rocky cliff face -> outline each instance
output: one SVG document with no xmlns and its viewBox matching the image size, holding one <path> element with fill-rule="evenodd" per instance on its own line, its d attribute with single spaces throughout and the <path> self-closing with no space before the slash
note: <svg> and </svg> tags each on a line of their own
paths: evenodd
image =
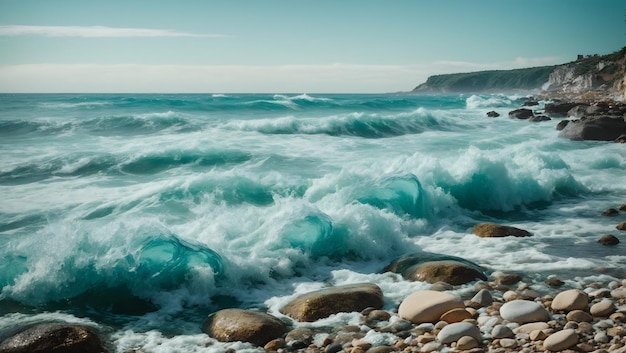
<svg viewBox="0 0 626 353">
<path fill-rule="evenodd" d="M 542 86 L 543 90 L 552 93 L 576 94 L 589 93 L 593 93 L 597 95 L 626 100 L 626 46 L 621 50 L 612 54 L 601 56 L 593 56 L 582 58 L 573 62 L 557 66 L 549 76 L 548 82 Z"/>
</svg>

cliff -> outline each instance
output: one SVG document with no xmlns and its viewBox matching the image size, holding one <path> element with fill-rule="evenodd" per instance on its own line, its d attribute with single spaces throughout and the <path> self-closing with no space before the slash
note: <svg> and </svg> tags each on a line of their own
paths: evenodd
<svg viewBox="0 0 626 353">
<path fill-rule="evenodd" d="M 430 76 L 426 82 L 416 87 L 412 93 L 472 93 L 514 91 L 520 90 L 527 91 L 542 91 L 549 94 L 562 95 L 573 95 L 590 94 L 595 96 L 626 100 L 626 47 L 614 53 L 606 55 L 579 56 L 577 60 L 561 65 L 509 70 L 495 70 Z"/>
</svg>

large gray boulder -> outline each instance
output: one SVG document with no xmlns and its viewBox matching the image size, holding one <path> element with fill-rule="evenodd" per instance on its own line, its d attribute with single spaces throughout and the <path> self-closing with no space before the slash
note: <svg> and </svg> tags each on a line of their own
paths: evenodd
<svg viewBox="0 0 626 353">
<path fill-rule="evenodd" d="M 328 288 L 303 294 L 297 297 L 280 309 L 280 312 L 300 322 L 312 322 L 340 312 L 359 312 L 369 307 L 377 309 L 381 309 L 384 303 L 382 291 L 377 285 L 368 283 L 363 283 L 359 284 L 347 285 Z"/>
<path fill-rule="evenodd" d="M 477 279 L 488 280 L 482 268 L 477 264 L 463 258 L 447 255 L 424 252 L 414 254 L 406 255 L 396 259 L 383 269 L 383 272 L 392 272 L 401 274 L 406 279 L 414 281 L 422 281 L 431 283 L 442 282 L 448 283 L 454 285 L 458 285 L 467 283 Z"/>
<path fill-rule="evenodd" d="M 204 322 L 202 330 L 211 337 L 223 342 L 230 342 L 239 341 L 252 343 L 259 346 L 263 346 L 274 339 L 279 338 L 286 332 L 286 325 L 279 319 L 266 313 L 249 310 L 237 309 L 225 309 L 217 312 L 212 315 Z"/>
<path fill-rule="evenodd" d="M 614 141 L 621 135 L 626 133 L 626 122 L 623 116 L 594 116 L 578 120 L 572 121 L 561 130 L 560 136 L 574 140 L 589 140 L 610 141 Z"/>
<path fill-rule="evenodd" d="M 5 353 L 79 353 L 87 352 L 94 353 L 104 352 L 101 340 L 95 332 L 90 328 L 78 325 L 62 323 L 47 323 L 31 326 L 13 335 L 0 343 L 0 352 Z"/>
</svg>

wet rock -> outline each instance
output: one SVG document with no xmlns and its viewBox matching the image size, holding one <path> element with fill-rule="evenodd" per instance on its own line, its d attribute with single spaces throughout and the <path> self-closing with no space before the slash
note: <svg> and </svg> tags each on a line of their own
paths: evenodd
<svg viewBox="0 0 626 353">
<path fill-rule="evenodd" d="M 383 305 L 383 298 L 382 291 L 376 284 L 365 283 L 361 284 L 357 284 L 333 287 L 320 290 L 304 294 L 297 297 L 279 310 L 284 314 L 300 322 L 310 322 L 318 320 L 340 312 L 359 312 L 369 307 L 377 309 L 381 309 Z"/>
<path fill-rule="evenodd" d="M 533 111 L 529 109 L 521 108 L 522 109 L 517 109 L 509 112 L 508 114 L 510 118 L 523 119 L 528 119 L 533 116 Z"/>
<path fill-rule="evenodd" d="M 539 105 L 539 102 L 538 102 L 534 100 L 527 100 L 529 101 L 525 101 L 522 105 L 523 106 L 535 106 Z"/>
<path fill-rule="evenodd" d="M 5 353 L 29 353 L 33 352 L 60 353 L 105 352 L 101 341 L 97 334 L 90 328 L 83 326 L 61 323 L 47 323 L 45 324 L 38 324 L 25 329 L 4 340 L 0 345 L 0 352 Z"/>
<path fill-rule="evenodd" d="M 471 232 L 480 237 L 486 238 L 499 237 L 513 236 L 518 237 L 527 237 L 533 235 L 525 230 L 514 227 L 501 225 L 493 223 L 481 223 L 474 226 Z"/>
<path fill-rule="evenodd" d="M 495 118 L 500 116 L 500 114 L 494 111 L 490 111 L 486 113 L 487 117 Z"/>
<path fill-rule="evenodd" d="M 616 245 L 620 242 L 618 238 L 611 234 L 607 234 L 607 235 L 602 236 L 597 242 L 603 245 Z"/>
<path fill-rule="evenodd" d="M 461 299 L 451 294 L 443 292 L 425 290 L 415 292 L 406 297 L 401 303 L 398 309 L 398 317 L 408 320 L 416 324 L 425 323 L 434 323 L 440 320 L 441 315 L 455 308 L 465 308 Z"/>
<path fill-rule="evenodd" d="M 203 326 L 203 331 L 211 337 L 223 342 L 232 342 L 236 341 L 249 342 L 259 346 L 263 346 L 269 342 L 282 336 L 286 331 L 285 325 L 282 321 L 275 317 L 265 313 L 250 310 L 236 309 L 225 309 L 217 312 L 210 316 L 205 322 Z"/>
<path fill-rule="evenodd" d="M 589 115 L 587 111 L 589 107 L 588 105 L 581 104 L 575 106 L 569 110 L 568 109 L 567 116 L 569 117 L 573 117 L 580 118 Z"/>
<path fill-rule="evenodd" d="M 529 118 L 529 122 L 535 122 L 550 121 L 551 119 L 551 118 L 544 115 L 538 115 Z"/>
<path fill-rule="evenodd" d="M 569 123 L 561 132 L 559 136 L 575 140 L 588 140 L 613 141 L 623 134 L 626 134 L 626 121 L 624 121 L 623 117 L 605 116 L 594 116 Z"/>
<path fill-rule="evenodd" d="M 569 123 L 571 121 L 567 120 L 563 120 L 559 122 L 556 127 L 556 130 L 559 131 L 563 130 Z"/>
<path fill-rule="evenodd" d="M 547 350 L 556 352 L 564 350 L 570 348 L 578 343 L 578 337 L 576 333 L 573 329 L 566 329 L 552 334 L 544 340 L 543 347 Z"/>
<path fill-rule="evenodd" d="M 521 281 L 521 276 L 517 274 L 503 273 L 502 273 L 498 275 L 496 279 L 496 283 L 504 285 L 512 285 L 517 283 Z"/>
<path fill-rule="evenodd" d="M 609 208 L 602 212 L 602 214 L 605 216 L 615 216 L 619 214 L 619 211 L 617 209 L 613 208 Z"/>
<path fill-rule="evenodd" d="M 626 231 L 626 222 L 623 222 L 619 223 L 616 227 L 616 229 L 623 231 Z"/>
<path fill-rule="evenodd" d="M 440 331 L 437 336 L 437 340 L 445 344 L 451 343 L 456 341 L 464 336 L 468 336 L 472 337 L 478 341 L 482 339 L 481 333 L 478 327 L 468 322 L 461 322 L 449 324 L 444 327 Z"/>
<path fill-rule="evenodd" d="M 486 280 L 487 278 L 480 266 L 468 260 L 458 257 L 440 254 L 423 252 L 404 256 L 395 260 L 383 269 L 383 272 L 391 272 L 400 273 L 405 279 L 435 283 L 442 282 L 454 285 L 464 284 L 472 281 L 478 279 Z"/>
<path fill-rule="evenodd" d="M 614 142 L 618 143 L 622 143 L 622 144 L 626 143 L 626 134 L 621 134 L 623 135 L 618 136 L 615 140 Z"/>
<path fill-rule="evenodd" d="M 548 286 L 553 287 L 559 287 L 565 284 L 565 282 L 557 278 L 550 278 L 545 281 L 545 282 Z"/>
<path fill-rule="evenodd" d="M 550 318 L 548 313 L 538 302 L 523 300 L 513 300 L 502 305 L 500 312 L 501 317 L 509 321 L 522 324 L 525 323 L 541 321 L 546 321 Z"/>
<path fill-rule="evenodd" d="M 572 289 L 567 291 L 559 292 L 553 300 L 551 305 L 551 309 L 555 311 L 561 311 L 568 312 L 574 310 L 585 310 L 589 302 L 588 295 L 584 292 L 580 290 L 576 289 Z"/>
<path fill-rule="evenodd" d="M 566 117 L 569 111 L 580 103 L 566 102 L 561 103 L 549 103 L 545 105 L 544 109 L 545 113 L 552 117 Z"/>
</svg>

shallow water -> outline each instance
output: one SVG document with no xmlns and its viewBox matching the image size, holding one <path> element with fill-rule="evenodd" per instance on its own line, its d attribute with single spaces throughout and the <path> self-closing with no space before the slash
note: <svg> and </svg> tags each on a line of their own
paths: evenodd
<svg viewBox="0 0 626 353">
<path fill-rule="evenodd" d="M 194 347 L 195 351 L 220 351 L 225 345 L 204 346 L 210 339 L 199 330 L 206 315 L 222 307 L 260 307 L 280 316 L 277 309 L 295 294 L 323 287 L 365 281 L 377 283 L 384 289 L 387 309 L 394 308 L 404 296 L 429 284 L 406 282 L 396 275 L 377 273 L 392 260 L 402 254 L 428 251 L 466 258 L 484 266 L 488 271 L 519 272 L 537 291 L 548 291 L 541 282 L 554 273 L 574 287 L 577 282 L 624 278 L 626 256 L 621 245 L 609 248 L 596 243 L 601 235 L 612 233 L 625 216 L 603 217 L 602 210 L 626 203 L 626 154 L 622 144 L 559 139 L 555 120 L 538 123 L 508 119 L 507 112 L 520 106 L 522 97 L 498 95 L 409 96 L 405 95 L 0 95 L 0 233 L 0 328 L 53 319 L 85 321 L 110 334 L 117 351 L 140 347 L 155 352 Z M 516 226 L 534 233 L 528 238 L 480 239 L 470 233 L 474 224 L 488 221 Z M 326 320 L 349 322 L 355 318 L 346 313 Z M 503 115 L 497 119 L 485 118 L 490 109 Z M 470 285 L 455 288 L 460 295 L 472 291 Z M 234 349 L 257 351 L 250 346 L 234 344 Z"/>
</svg>

